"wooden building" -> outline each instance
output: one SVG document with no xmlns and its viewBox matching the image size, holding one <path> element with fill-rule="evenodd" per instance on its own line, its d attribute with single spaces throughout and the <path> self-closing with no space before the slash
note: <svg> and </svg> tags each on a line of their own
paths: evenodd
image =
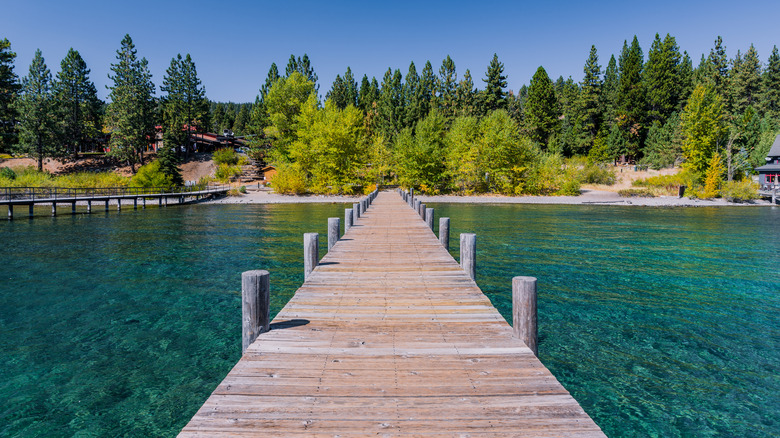
<svg viewBox="0 0 780 438">
<path fill-rule="evenodd" d="M 758 181 L 760 186 L 760 190 L 771 190 L 776 187 L 780 187 L 780 135 L 778 135 L 775 140 L 766 158 L 766 164 L 755 169 L 759 174 Z"/>
</svg>

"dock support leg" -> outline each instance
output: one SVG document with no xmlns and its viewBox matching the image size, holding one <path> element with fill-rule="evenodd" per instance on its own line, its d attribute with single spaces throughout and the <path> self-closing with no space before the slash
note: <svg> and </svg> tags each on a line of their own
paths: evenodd
<svg viewBox="0 0 780 438">
<path fill-rule="evenodd" d="M 108 213 L 109 211 L 109 200 L 107 200 L 109 199 L 105 200 L 105 212 Z"/>
<path fill-rule="evenodd" d="M 161 207 L 162 207 L 162 197 L 159 197 L 158 200 L 158 206 Z"/>
<path fill-rule="evenodd" d="M 318 233 L 304 233 L 304 271 L 305 279 L 308 278 L 311 273 L 318 263 L 319 258 L 318 255 Z"/>
<path fill-rule="evenodd" d="M 8 204 L 8 218 L 9 220 L 13 220 L 13 206 L 12 204 Z"/>
<path fill-rule="evenodd" d="M 76 203 L 75 201 L 71 203 L 71 212 L 72 214 L 76 214 Z"/>
<path fill-rule="evenodd" d="M 34 215 L 34 204 L 30 203 L 28 207 L 29 209 L 29 216 L 31 219 Z"/>
<path fill-rule="evenodd" d="M 242 355 L 251 343 L 255 341 L 259 334 L 269 331 L 270 327 L 270 295 L 269 272 L 264 270 L 254 270 L 242 272 Z"/>
<path fill-rule="evenodd" d="M 434 209 L 432 208 L 426 208 L 425 215 L 425 220 L 427 224 L 432 231 L 434 230 Z"/>
<path fill-rule="evenodd" d="M 344 228 L 345 230 L 345 234 L 352 227 L 353 221 L 353 209 L 345 209 L 345 224 Z"/>
<path fill-rule="evenodd" d="M 90 214 L 91 214 L 92 201 L 90 200 L 88 200 L 87 203 L 87 213 Z"/>
<path fill-rule="evenodd" d="M 117 198 L 117 211 L 121 211 L 121 198 Z"/>
<path fill-rule="evenodd" d="M 133 209 L 136 210 L 137 210 L 138 206 L 138 198 L 134 198 L 133 201 Z"/>
<path fill-rule="evenodd" d="M 168 205 L 168 198 L 166 195 L 164 202 L 165 207 L 169 206 Z"/>
<path fill-rule="evenodd" d="M 538 355 L 537 303 L 537 279 L 533 277 L 529 277 L 517 276 L 512 279 L 512 292 L 513 326 L 514 336 L 523 341 L 537 357 Z"/>
<path fill-rule="evenodd" d="M 460 233 L 460 267 L 468 274 L 471 279 L 475 279 L 476 265 L 476 235 L 472 233 Z"/>
<path fill-rule="evenodd" d="M 328 251 L 330 251 L 333 246 L 339 240 L 340 224 L 340 218 L 334 217 L 336 218 L 328 218 Z"/>
<path fill-rule="evenodd" d="M 56 202 L 53 202 L 52 205 L 52 215 L 53 217 L 56 216 Z"/>
<path fill-rule="evenodd" d="M 445 249 L 449 251 L 449 238 L 450 222 L 450 218 L 446 217 L 441 217 L 439 223 L 439 238 L 440 242 Z"/>
<path fill-rule="evenodd" d="M 145 209 L 146 207 L 146 198 L 142 198 L 142 209 Z"/>
</svg>

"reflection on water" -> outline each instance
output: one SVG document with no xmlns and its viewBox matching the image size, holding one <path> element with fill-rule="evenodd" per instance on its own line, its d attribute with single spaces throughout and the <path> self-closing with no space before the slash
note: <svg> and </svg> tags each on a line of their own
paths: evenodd
<svg viewBox="0 0 780 438">
<path fill-rule="evenodd" d="M 718 208 L 660 209 L 612 207 L 443 205 L 435 205 L 436 215 L 452 217 L 452 253 L 457 256 L 458 232 L 478 233 L 478 283 L 506 318 L 511 319 L 510 280 L 515 274 L 539 277 L 540 357 L 609 436 L 771 436 L 780 434 L 780 332 L 779 315 L 780 210 L 767 208 Z M 303 204 L 256 206 L 189 206 L 133 212 L 40 218 L 0 224 L 0 391 L 0 436 L 175 436 L 240 357 L 240 272 L 251 269 L 268 269 L 272 277 L 272 313 L 276 314 L 303 280 L 301 250 L 303 232 L 321 232 L 320 253 L 324 254 L 327 216 L 343 217 L 344 204 Z"/>
</svg>

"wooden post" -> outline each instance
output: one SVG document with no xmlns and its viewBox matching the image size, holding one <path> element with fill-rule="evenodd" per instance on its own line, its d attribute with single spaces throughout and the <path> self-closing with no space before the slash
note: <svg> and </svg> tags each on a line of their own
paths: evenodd
<svg viewBox="0 0 780 438">
<path fill-rule="evenodd" d="M 432 231 L 434 230 L 434 209 L 432 208 L 426 208 L 425 219 L 426 222 Z"/>
<path fill-rule="evenodd" d="M 30 203 L 28 209 L 29 207 L 29 216 L 31 219 L 34 215 L 34 204 L 32 203 Z"/>
<path fill-rule="evenodd" d="M 476 267 L 476 235 L 472 233 L 460 233 L 460 267 L 468 274 L 471 279 L 475 279 Z"/>
<path fill-rule="evenodd" d="M 146 197 L 142 198 L 142 209 L 145 209 L 146 207 L 146 198 L 144 198 Z"/>
<path fill-rule="evenodd" d="M 13 220 L 13 204 L 8 204 L 8 218 L 9 220 Z"/>
<path fill-rule="evenodd" d="M 56 202 L 52 202 L 52 216 L 56 216 Z"/>
<path fill-rule="evenodd" d="M 74 200 L 71 204 L 71 210 L 72 214 L 76 214 L 76 203 Z"/>
<path fill-rule="evenodd" d="M 426 205 L 427 204 L 421 203 L 420 204 L 418 209 L 418 213 L 423 220 L 424 221 L 425 221 Z"/>
<path fill-rule="evenodd" d="M 345 234 L 352 227 L 353 221 L 353 209 L 345 209 L 345 227 L 344 225 L 345 230 Z"/>
<path fill-rule="evenodd" d="M 355 225 L 357 221 L 358 218 L 360 218 L 360 210 L 359 203 L 353 203 L 353 212 L 354 216 L 353 225 Z"/>
<path fill-rule="evenodd" d="M 134 210 L 137 210 L 138 206 L 138 199 L 137 197 L 133 199 L 133 206 Z"/>
<path fill-rule="evenodd" d="M 413 208 L 419 215 L 420 202 L 419 200 L 415 200 L 414 203 Z"/>
<path fill-rule="evenodd" d="M 88 200 L 87 203 L 87 213 L 90 214 L 91 212 L 92 201 L 90 200 Z"/>
<path fill-rule="evenodd" d="M 242 355 L 255 340 L 259 334 L 269 331 L 270 327 L 270 291 L 269 272 L 264 270 L 251 270 L 242 273 Z"/>
<path fill-rule="evenodd" d="M 158 200 L 158 206 L 161 207 L 162 207 L 162 197 L 159 197 Z"/>
<path fill-rule="evenodd" d="M 514 336 L 523 341 L 531 350 L 538 357 L 537 304 L 537 279 L 533 277 L 516 276 L 512 280 L 512 292 L 513 326 Z"/>
<path fill-rule="evenodd" d="M 440 242 L 446 250 L 449 250 L 449 240 L 450 222 L 450 218 L 446 217 L 441 217 L 439 223 L 439 238 Z"/>
<path fill-rule="evenodd" d="M 328 218 L 328 251 L 330 251 L 334 244 L 339 240 L 340 224 L 340 218 L 336 217 L 332 218 Z"/>
<path fill-rule="evenodd" d="M 117 198 L 117 211 L 121 211 L 121 198 Z"/>
<path fill-rule="evenodd" d="M 318 233 L 304 233 L 304 271 L 305 279 L 309 277 L 310 274 L 317 265 L 319 260 L 318 253 Z"/>
<path fill-rule="evenodd" d="M 109 212 L 109 201 L 107 198 L 105 201 L 105 212 Z"/>
</svg>

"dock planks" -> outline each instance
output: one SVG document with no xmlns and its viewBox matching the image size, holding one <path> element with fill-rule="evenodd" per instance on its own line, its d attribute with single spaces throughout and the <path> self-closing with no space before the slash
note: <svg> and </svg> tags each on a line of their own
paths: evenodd
<svg viewBox="0 0 780 438">
<path fill-rule="evenodd" d="M 512 330 L 483 293 L 439 243 L 432 231 L 395 192 L 381 192 L 371 207 L 328 253 L 272 323 L 272 330 L 257 339 L 178 436 L 183 437 L 265 436 L 357 437 L 362 436 L 443 436 L 604 437 L 603 433 L 525 344 L 512 336 Z"/>
</svg>

